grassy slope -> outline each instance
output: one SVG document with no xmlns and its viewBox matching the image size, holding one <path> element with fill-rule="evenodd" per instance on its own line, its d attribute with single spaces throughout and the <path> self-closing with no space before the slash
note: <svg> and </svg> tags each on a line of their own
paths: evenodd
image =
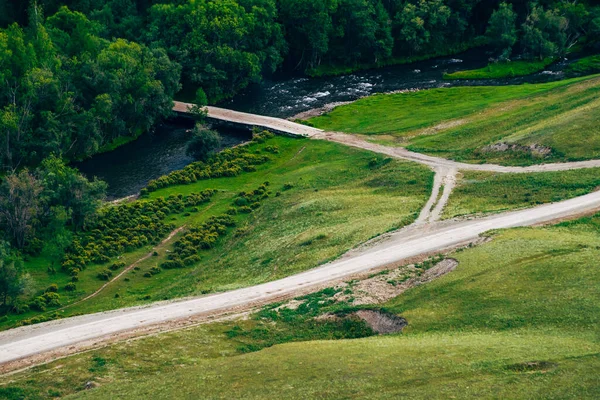
<svg viewBox="0 0 600 400">
<path fill-rule="evenodd" d="M 104 387 L 79 394 L 76 398 L 141 397 L 164 398 L 201 396 L 208 398 L 386 398 L 401 396 L 413 398 L 483 397 L 504 398 L 597 398 L 600 394 L 597 371 L 600 366 L 600 341 L 597 334 L 600 321 L 600 270 L 596 267 L 600 252 L 600 216 L 548 228 L 522 228 L 500 232 L 492 242 L 455 254 L 460 263 L 456 271 L 432 283 L 415 288 L 387 304 L 387 309 L 407 317 L 409 326 L 403 335 L 339 341 L 321 341 L 280 345 L 259 352 L 235 356 L 235 342 L 222 335 L 226 328 L 215 325 L 150 338 L 62 360 L 13 377 L 13 391 L 36 387 L 68 393 L 81 388 L 86 379 L 98 381 Z M 543 361 L 538 370 L 526 364 Z"/>
<path fill-rule="evenodd" d="M 444 79 L 455 80 L 482 79 L 496 79 L 529 75 L 543 70 L 554 61 L 550 58 L 547 58 L 541 61 L 537 60 L 519 61 L 504 62 L 492 63 L 485 67 L 479 69 L 459 71 L 448 74 L 449 73 L 444 74 Z"/>
<path fill-rule="evenodd" d="M 600 187 L 600 169 L 595 168 L 560 172 L 553 172 L 526 174 L 500 174 L 496 173 L 467 171 L 463 172 L 444 210 L 444 217 L 449 218 L 477 213 L 484 213 L 497 212 L 520 208 L 530 207 L 540 204 L 559 201 L 583 195 L 591 192 Z"/>
<path fill-rule="evenodd" d="M 600 77 L 593 76 L 543 84 L 497 87 L 463 87 L 427 90 L 413 93 L 373 96 L 336 109 L 328 114 L 311 120 L 311 124 L 324 129 L 370 135 L 375 135 L 374 139 L 392 144 L 406 145 L 409 149 L 463 161 L 526 165 L 543 162 L 587 159 L 600 157 L 600 132 L 597 116 L 600 109 Z M 524 146 L 536 144 L 552 148 L 552 153 L 547 157 L 540 157 L 524 151 L 489 152 L 484 150 L 486 145 L 502 142 Z"/>
<path fill-rule="evenodd" d="M 589 74 L 596 73 L 600 72 L 600 55 L 593 55 L 586 57 L 582 58 L 574 62 L 568 66 L 565 72 L 568 74 L 575 75 Z"/>
<path fill-rule="evenodd" d="M 208 188 L 221 190 L 211 202 L 202 206 L 200 212 L 190 216 L 178 215 L 171 221 L 177 226 L 199 224 L 212 215 L 221 215 L 230 207 L 238 192 L 255 190 L 262 182 L 269 181 L 272 192 L 281 191 L 281 196 L 265 199 L 260 208 L 250 215 L 243 214 L 236 217 L 239 225 L 212 249 L 201 253 L 202 259 L 199 265 L 177 270 L 165 270 L 151 278 L 142 277 L 145 272 L 165 259 L 169 246 L 159 249 L 159 257 L 152 257 L 138 265 L 140 270 L 130 272 L 103 291 L 100 296 L 66 309 L 64 315 L 98 311 L 182 296 L 224 290 L 251 285 L 279 278 L 314 267 L 377 235 L 413 221 L 428 197 L 432 182 L 432 172 L 425 167 L 410 163 L 394 161 L 375 167 L 369 167 L 369 161 L 384 158 L 373 154 L 326 142 L 276 137 L 264 145 L 278 145 L 279 155 L 271 155 L 272 161 L 258 167 L 257 172 L 245 173 L 237 177 L 213 179 L 182 186 L 175 186 L 153 193 L 153 197 L 166 196 L 173 193 L 193 193 Z M 95 275 L 105 266 L 90 266 L 81 272 L 76 293 L 61 292 L 63 304 L 82 298 L 102 285 Z M 55 281 L 61 288 L 70 280 L 66 274 L 49 275 L 46 271 L 47 260 L 38 257 L 26 265 L 40 291 Z M 128 265 L 149 252 L 149 246 L 126 255 L 123 259 Z M 9 327 L 19 320 L 33 317 L 34 312 L 12 317 L 0 322 L 0 326 Z M 293 184 L 292 190 L 282 190 L 285 183 Z"/>
</svg>

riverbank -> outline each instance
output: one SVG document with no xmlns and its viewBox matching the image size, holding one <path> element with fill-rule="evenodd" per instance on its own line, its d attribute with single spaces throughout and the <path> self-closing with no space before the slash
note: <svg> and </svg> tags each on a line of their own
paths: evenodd
<svg viewBox="0 0 600 400">
<path fill-rule="evenodd" d="M 394 57 L 383 61 L 370 63 L 364 63 L 351 66 L 345 65 L 334 65 L 324 64 L 312 69 L 306 71 L 306 76 L 313 78 L 333 77 L 343 75 L 348 75 L 356 72 L 401 65 L 406 65 L 418 62 L 431 60 L 433 59 L 451 56 L 457 56 L 467 51 L 479 48 L 482 44 L 482 40 L 477 39 L 469 43 L 465 43 L 457 46 L 447 48 L 445 51 L 441 51 L 433 54 L 405 57 Z"/>
<path fill-rule="evenodd" d="M 595 159 L 600 157 L 600 133 L 598 129 L 596 116 L 600 106 L 600 76 L 596 75 L 547 83 L 507 86 L 475 86 L 425 90 L 410 93 L 367 97 L 351 104 L 338 107 L 329 113 L 309 120 L 309 124 L 324 130 L 366 135 L 373 142 L 394 146 L 404 147 L 412 151 L 469 163 L 485 163 L 520 166 L 559 162 Z"/>
<path fill-rule="evenodd" d="M 510 78 L 530 75 L 542 71 L 556 60 L 552 58 L 547 58 L 543 60 L 522 60 L 490 63 L 486 67 L 478 69 L 458 71 L 451 73 L 444 73 L 443 78 L 447 80 L 464 80 L 487 79 L 497 79 Z"/>
</svg>

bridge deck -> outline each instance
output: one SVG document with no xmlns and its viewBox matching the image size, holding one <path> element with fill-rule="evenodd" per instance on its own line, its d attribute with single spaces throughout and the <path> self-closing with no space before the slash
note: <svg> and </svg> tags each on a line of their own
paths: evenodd
<svg viewBox="0 0 600 400">
<path fill-rule="evenodd" d="M 246 126 L 263 128 L 278 132 L 294 135 L 310 137 L 317 135 L 323 132 L 322 130 L 283 119 L 252 114 L 209 106 L 207 106 L 208 118 Z M 193 106 L 193 104 L 181 102 L 174 102 L 174 111 L 180 113 L 188 113 L 189 108 Z"/>
</svg>

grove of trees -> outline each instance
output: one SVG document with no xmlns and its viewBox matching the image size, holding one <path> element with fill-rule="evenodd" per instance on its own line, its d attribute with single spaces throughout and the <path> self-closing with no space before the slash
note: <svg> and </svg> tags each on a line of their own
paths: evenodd
<svg viewBox="0 0 600 400">
<path fill-rule="evenodd" d="M 519 55 L 530 58 L 560 57 L 577 43 L 592 45 L 600 38 L 600 8 L 592 2 L 549 0 L 534 2 L 487 0 L 84 0 L 42 0 L 20 1 L 0 0 L 0 114 L 0 166 L 5 170 L 37 165 L 50 154 L 74 159 L 86 157 L 106 148 L 118 137 L 136 137 L 170 115 L 172 97 L 181 89 L 180 81 L 192 90 L 201 89 L 211 103 L 226 98 L 279 69 L 300 71 L 313 70 L 321 65 L 342 66 L 385 64 L 398 57 L 405 58 L 431 56 L 466 47 L 482 36 L 499 59 Z"/>
</svg>

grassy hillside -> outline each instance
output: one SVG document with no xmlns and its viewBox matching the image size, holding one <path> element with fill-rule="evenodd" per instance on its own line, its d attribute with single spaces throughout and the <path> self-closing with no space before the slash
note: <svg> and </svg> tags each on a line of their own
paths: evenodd
<svg viewBox="0 0 600 400">
<path fill-rule="evenodd" d="M 468 171 L 463 171 L 444 211 L 444 217 L 449 218 L 480 213 L 500 212 L 514 209 L 530 207 L 545 203 L 555 202 L 587 194 L 600 188 L 600 168 L 556 172 L 535 173 L 519 174 L 509 174 Z"/>
<path fill-rule="evenodd" d="M 600 394 L 596 371 L 600 368 L 600 342 L 597 334 L 600 321 L 600 270 L 596 267 L 600 253 L 600 215 L 546 228 L 521 228 L 498 232 L 491 242 L 452 255 L 460 262 L 455 271 L 431 283 L 413 289 L 385 305 L 388 310 L 404 316 L 410 324 L 403 334 L 350 340 L 289 343 L 250 353 L 243 353 L 230 325 L 216 324 L 127 343 L 65 359 L 13 376 L 3 393 L 28 395 L 32 398 L 50 392 L 66 394 L 81 390 L 87 379 L 99 383 L 99 388 L 79 393 L 72 398 L 165 398 L 202 396 L 206 398 L 387 398 L 400 396 L 412 398 L 484 397 L 489 398 L 597 398 Z M 265 325 L 276 331 L 282 322 L 265 321 Z M 241 327 L 256 323 L 252 320 L 239 323 Z"/>
<path fill-rule="evenodd" d="M 495 87 L 463 87 L 427 90 L 411 93 L 372 96 L 335 109 L 331 113 L 310 120 L 311 124 L 323 129 L 367 135 L 373 140 L 388 144 L 405 146 L 412 150 L 468 162 L 489 162 L 512 165 L 526 165 L 546 162 L 580 160 L 600 157 L 600 130 L 597 117 L 600 106 L 600 77 L 593 76 L 543 84 L 528 84 L 517 86 Z"/>
<path fill-rule="evenodd" d="M 112 258 L 104 265 L 90 264 L 78 274 L 77 290 L 70 292 L 63 289 L 72 278 L 66 273 L 49 274 L 47 256 L 29 260 L 26 266 L 40 292 L 54 282 L 58 285 L 61 304 L 67 305 L 85 297 L 106 283 L 97 276 L 115 261 L 127 266 L 152 251 L 157 254 L 146 259 L 106 288 L 99 296 L 61 311 L 64 316 L 116 308 L 176 297 L 227 290 L 273 280 L 311 268 L 334 258 L 360 243 L 382 233 L 412 222 L 429 196 L 433 173 L 426 167 L 384 158 L 375 154 L 321 141 L 275 137 L 266 142 L 251 145 L 251 153 L 269 156 L 269 161 L 256 167 L 256 171 L 243 172 L 237 176 L 200 180 L 190 184 L 170 186 L 151 193 L 148 199 L 137 200 L 142 203 L 171 195 L 187 196 L 208 189 L 218 190 L 208 202 L 170 214 L 164 220 L 172 225 L 167 231 L 183 226 L 184 230 L 167 244 L 158 246 L 146 245 Z M 226 215 L 233 210 L 235 226 L 226 230 L 212 247 L 198 252 L 200 259 L 182 268 L 164 269 L 156 274 L 152 268 L 162 265 L 173 252 L 175 243 L 191 228 L 199 226 L 214 216 Z M 253 192 L 267 181 L 269 193 L 256 203 L 257 209 L 236 206 L 242 192 Z M 0 326 L 9 327 L 22 320 L 34 321 L 39 312 L 30 311 L 21 315 L 12 315 L 0 321 Z M 43 315 L 53 315 L 55 307 L 49 307 Z M 103 239 L 94 239 L 91 243 L 98 243 Z"/>
<path fill-rule="evenodd" d="M 600 72 L 600 55 L 594 55 L 582 58 L 569 65 L 566 70 L 566 73 L 572 75 L 579 75 L 596 73 Z"/>
<path fill-rule="evenodd" d="M 488 79 L 495 79 L 506 78 L 529 75 L 543 70 L 554 61 L 552 58 L 547 58 L 543 60 L 530 60 L 503 62 L 491 63 L 487 66 L 479 69 L 458 71 L 453 73 L 444 73 L 444 79 L 453 80 Z"/>
</svg>

